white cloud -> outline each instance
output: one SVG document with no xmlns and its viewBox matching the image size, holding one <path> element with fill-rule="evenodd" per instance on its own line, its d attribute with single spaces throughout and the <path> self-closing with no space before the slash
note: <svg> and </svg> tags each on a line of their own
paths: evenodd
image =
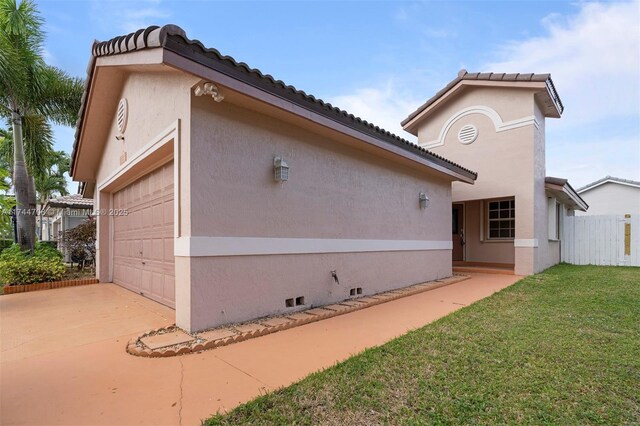
<svg viewBox="0 0 640 426">
<path fill-rule="evenodd" d="M 332 104 L 384 129 L 415 142 L 415 138 L 402 130 L 400 123 L 411 112 L 424 101 L 423 97 L 417 97 L 409 92 L 400 89 L 400 87 L 393 79 L 389 79 L 383 84 L 377 87 L 368 87 L 356 89 L 351 93 L 334 97 L 329 100 Z"/>
<path fill-rule="evenodd" d="M 42 57 L 48 65 L 58 66 L 57 65 L 56 59 L 54 56 L 51 52 L 51 51 L 46 48 L 42 48 Z"/>
<path fill-rule="evenodd" d="M 566 125 L 579 125 L 612 117 L 640 116 L 640 2 L 624 3 L 586 3 L 581 5 L 578 13 L 568 19 L 554 13 L 540 21 L 547 33 L 543 36 L 507 43 L 499 53 L 500 59 L 482 66 L 484 70 L 502 72 L 550 72 L 567 111 L 562 121 Z"/>
<path fill-rule="evenodd" d="M 625 178 L 640 179 L 640 2 L 627 3 L 585 3 L 578 5 L 577 14 L 567 17 L 552 13 L 540 22 L 545 35 L 507 42 L 497 51 L 498 59 L 479 67 L 482 71 L 511 72 L 550 72 L 566 109 L 561 120 L 549 119 L 547 123 L 547 174 L 569 178 L 576 187 L 609 174 Z M 424 92 L 425 86 L 419 87 L 417 75 L 406 74 L 390 77 L 375 86 L 367 85 L 331 99 L 335 105 L 388 130 L 414 141 L 416 140 L 401 129 L 399 122 L 435 92 Z M 401 9 L 396 19 L 407 18 L 406 10 Z M 449 81 L 438 76 L 430 76 L 430 80 Z M 422 34 L 427 38 L 435 34 Z"/>
<path fill-rule="evenodd" d="M 587 139 L 576 141 L 567 141 L 563 142 L 552 140 L 547 134 L 547 175 L 569 178 L 574 188 L 582 186 L 608 175 L 629 179 L 640 180 L 640 145 L 638 137 L 602 139 Z"/>
<path fill-rule="evenodd" d="M 577 15 L 567 18 L 554 14 L 542 19 L 541 24 L 546 30 L 546 35 L 517 42 L 510 42 L 499 52 L 500 60 L 486 65 L 483 69 L 504 72 L 550 72 L 566 109 L 561 120 L 547 120 L 547 173 L 570 178 L 576 187 L 608 175 L 640 180 L 640 2 L 624 3 L 582 3 Z"/>
<path fill-rule="evenodd" d="M 162 6 L 161 0 L 118 0 L 100 1 L 94 0 L 92 10 L 92 20 L 100 24 L 103 29 L 112 32 L 115 27 L 117 35 L 126 34 L 151 25 L 162 25 L 172 14 Z"/>
</svg>

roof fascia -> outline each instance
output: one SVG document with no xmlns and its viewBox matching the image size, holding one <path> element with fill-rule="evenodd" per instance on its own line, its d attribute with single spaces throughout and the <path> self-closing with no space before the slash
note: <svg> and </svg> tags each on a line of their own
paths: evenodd
<svg viewBox="0 0 640 426">
<path fill-rule="evenodd" d="M 83 116 L 78 119 L 81 124 L 80 133 L 76 150 L 72 163 L 72 169 L 70 175 L 74 176 L 77 168 L 78 160 L 81 156 L 84 136 L 84 125 L 87 119 L 86 115 L 90 109 L 93 98 L 96 75 L 95 69 L 99 67 L 124 66 L 162 64 L 162 48 L 149 49 L 116 55 L 100 57 L 92 57 L 87 71 L 90 76 L 87 81 L 87 89 L 85 90 L 87 98 L 81 112 Z"/>
<path fill-rule="evenodd" d="M 605 184 L 607 183 L 611 183 L 629 186 L 633 187 L 640 188 L 640 184 L 635 184 L 631 182 L 622 182 L 617 180 L 611 179 L 606 179 L 606 180 L 594 183 L 591 184 L 577 191 L 580 195 L 581 194 L 595 188 Z"/>
<path fill-rule="evenodd" d="M 107 66 L 119 66 L 142 65 L 147 65 L 162 64 L 163 58 L 163 47 L 156 47 L 158 48 L 153 48 L 135 51 L 114 55 L 97 57 L 95 63 L 94 67 Z"/>
<path fill-rule="evenodd" d="M 564 194 L 572 200 L 578 208 L 582 211 L 587 211 L 589 206 L 579 195 L 568 183 L 561 186 L 547 183 L 545 186 L 546 189 L 552 192 L 560 193 Z"/>
<path fill-rule="evenodd" d="M 453 86 L 444 94 L 427 107 L 403 126 L 404 130 L 416 136 L 417 136 L 417 124 L 426 116 L 446 102 L 457 92 L 465 86 L 472 87 L 496 87 L 519 88 L 545 89 L 549 94 L 549 89 L 545 82 L 517 81 L 502 81 L 480 80 L 465 80 L 463 79 Z"/>
<path fill-rule="evenodd" d="M 370 144 L 382 149 L 450 176 L 457 180 L 472 184 L 474 183 L 474 179 L 440 165 L 427 159 L 377 139 L 320 114 L 296 104 L 288 100 L 270 93 L 237 79 L 232 76 L 210 68 L 170 50 L 164 48 L 164 55 L 163 60 L 164 64 L 217 83 L 262 102 L 269 104 L 313 122 Z"/>
</svg>

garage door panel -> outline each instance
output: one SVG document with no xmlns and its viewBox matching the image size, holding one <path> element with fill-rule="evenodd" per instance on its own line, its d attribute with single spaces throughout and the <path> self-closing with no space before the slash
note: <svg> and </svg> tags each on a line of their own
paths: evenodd
<svg viewBox="0 0 640 426">
<path fill-rule="evenodd" d="M 164 278 L 164 290 L 163 290 L 166 295 L 173 293 L 175 293 L 175 281 L 174 276 L 165 273 Z"/>
<path fill-rule="evenodd" d="M 171 162 L 142 177 L 133 183 L 114 194 L 114 207 L 119 202 L 119 209 L 127 210 L 128 216 L 114 216 L 114 267 L 113 281 L 118 284 L 171 307 L 175 305 L 175 291 L 173 243 L 173 163 Z"/>
<path fill-rule="evenodd" d="M 163 260 L 165 261 L 174 259 L 174 245 L 173 238 L 165 238 L 163 241 L 164 249 L 163 251 L 164 255 Z"/>
<path fill-rule="evenodd" d="M 156 272 L 152 272 L 154 273 L 151 273 L 151 280 L 152 290 L 153 294 L 159 294 L 164 296 L 162 297 L 166 297 L 165 293 L 164 284 L 164 274 Z"/>
<path fill-rule="evenodd" d="M 141 273 L 141 277 L 142 279 L 141 284 L 141 288 L 144 295 L 154 294 L 152 290 L 153 286 L 153 275 L 151 271 L 146 270 L 142 270 Z"/>
</svg>

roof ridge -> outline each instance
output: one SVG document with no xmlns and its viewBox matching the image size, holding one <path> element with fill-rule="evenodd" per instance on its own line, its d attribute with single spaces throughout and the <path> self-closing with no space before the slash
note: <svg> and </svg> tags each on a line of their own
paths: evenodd
<svg viewBox="0 0 640 426">
<path fill-rule="evenodd" d="M 552 80 L 550 73 L 507 73 L 485 72 L 469 72 L 463 68 L 458 72 L 456 77 L 448 83 L 414 111 L 405 118 L 401 123 L 402 127 L 407 124 L 441 97 L 457 84 L 464 80 L 487 81 L 520 82 L 547 82 L 553 95 L 557 100 L 561 113 L 565 109 L 558 95 Z"/>
<path fill-rule="evenodd" d="M 626 183 L 640 186 L 640 181 L 637 181 L 628 179 L 620 178 L 609 175 L 604 177 L 583 186 L 577 189 L 576 191 L 579 192 L 599 184 L 607 181 L 611 181 L 615 183 Z"/>
</svg>

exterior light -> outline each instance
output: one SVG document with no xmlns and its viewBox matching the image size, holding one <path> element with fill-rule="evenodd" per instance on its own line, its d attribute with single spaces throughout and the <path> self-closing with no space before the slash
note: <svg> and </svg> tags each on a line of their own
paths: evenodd
<svg viewBox="0 0 640 426">
<path fill-rule="evenodd" d="M 276 156 L 274 159 L 274 177 L 277 182 L 284 182 L 288 180 L 289 174 L 289 166 L 282 157 Z"/>
<path fill-rule="evenodd" d="M 424 192 L 420 192 L 419 195 L 419 205 L 420 209 L 424 209 L 428 207 L 430 203 L 430 201 L 426 194 Z"/>
<path fill-rule="evenodd" d="M 205 82 L 197 85 L 194 89 L 194 94 L 199 97 L 200 96 L 211 96 L 215 102 L 220 102 L 225 98 L 221 90 L 214 83 L 210 82 Z"/>
</svg>

